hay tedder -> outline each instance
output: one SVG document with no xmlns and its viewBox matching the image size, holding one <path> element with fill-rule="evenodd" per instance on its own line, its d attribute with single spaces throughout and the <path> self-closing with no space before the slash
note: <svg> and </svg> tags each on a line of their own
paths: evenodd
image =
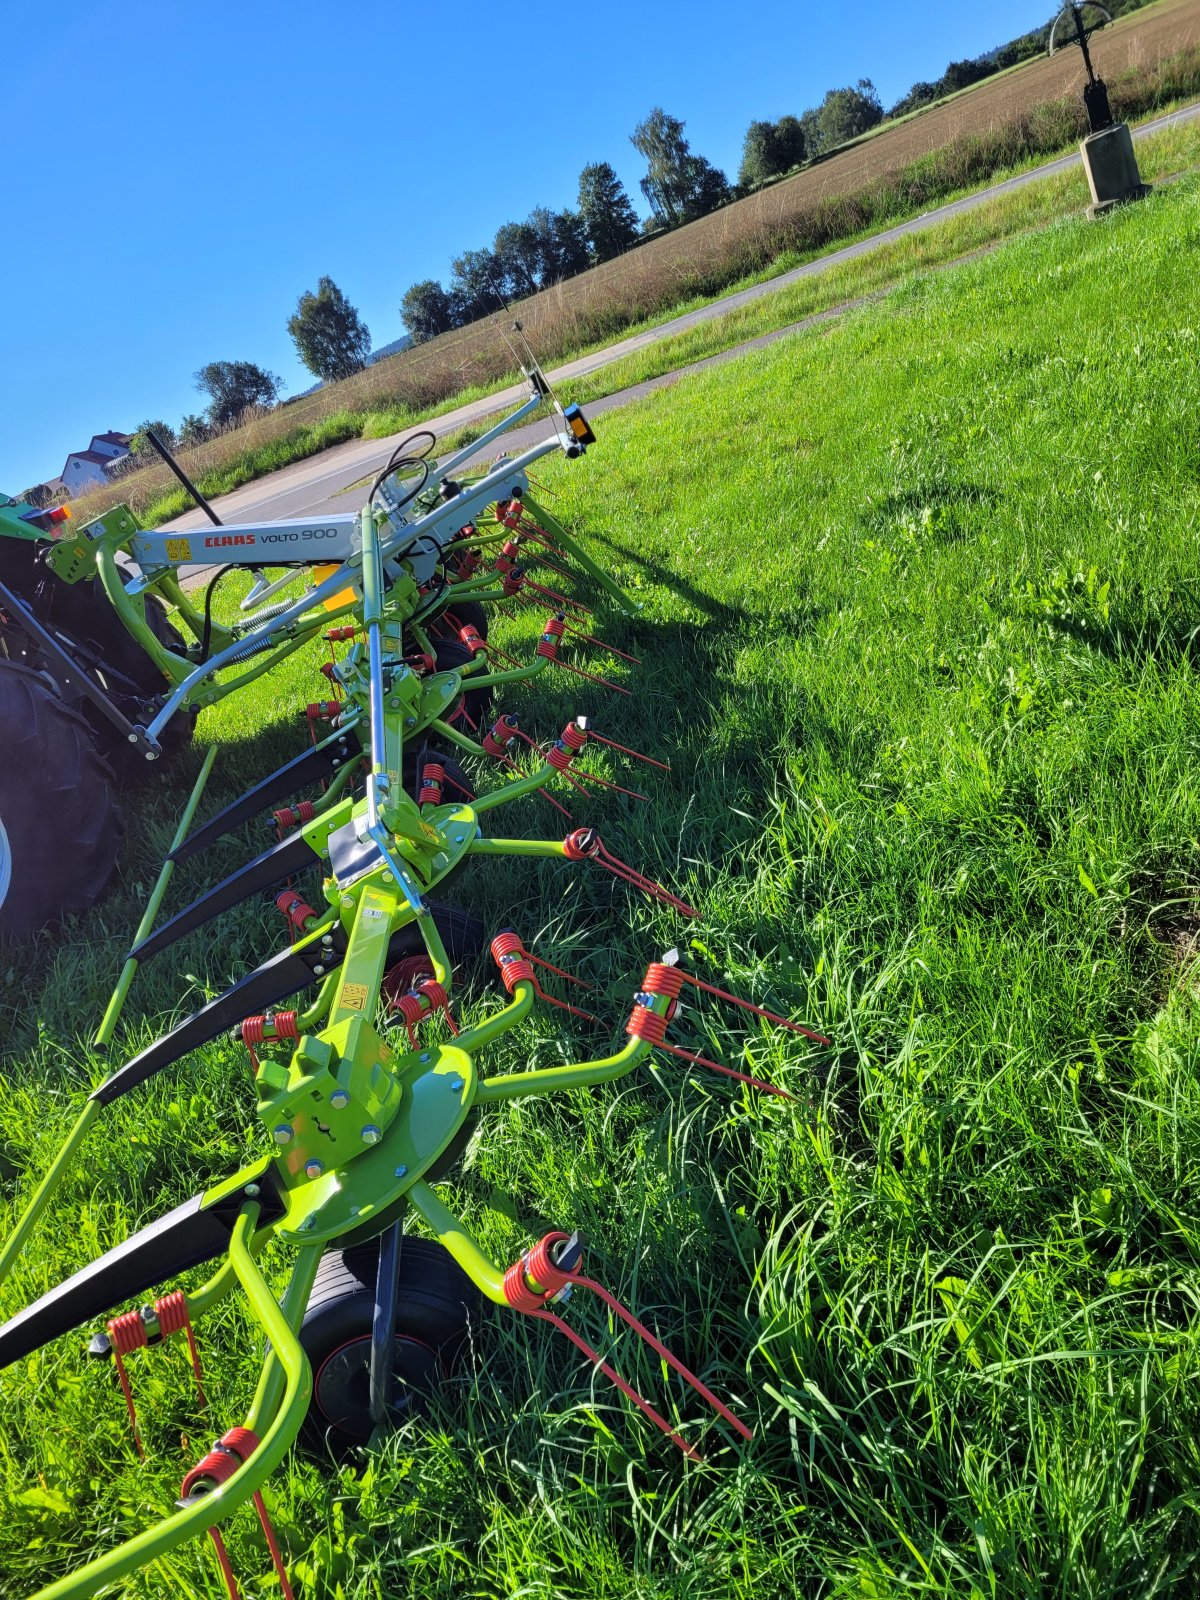
<svg viewBox="0 0 1200 1600">
<path fill-rule="evenodd" d="M 736 997 L 685 967 L 675 951 L 650 963 L 629 1001 L 620 1046 L 591 1058 L 515 1071 L 489 1069 L 489 1055 L 542 1004 L 595 1024 L 596 1018 L 556 992 L 570 975 L 527 947 L 502 907 L 489 919 L 443 898 L 452 874 L 459 897 L 478 858 L 546 859 L 610 874 L 684 918 L 696 915 L 686 902 L 608 849 L 594 828 L 573 825 L 563 838 L 495 837 L 491 815 L 564 783 L 576 795 L 600 779 L 585 763 L 594 744 L 670 772 L 575 717 L 542 749 L 509 713 L 486 720 L 492 692 L 560 665 L 605 682 L 559 655 L 565 639 L 595 639 L 582 604 L 528 576 L 534 563 L 592 579 L 624 610 L 626 597 L 568 533 L 530 501 L 525 469 L 551 449 L 577 456 L 593 438 L 581 414 L 556 408 L 553 438 L 468 480 L 403 446 L 356 517 L 189 534 L 141 533 L 124 510 L 48 546 L 47 565 L 65 584 L 96 583 L 164 680 L 141 691 L 74 657 L 62 691 L 52 666 L 65 639 L 41 596 L 2 588 L 9 670 L 46 684 L 81 738 L 103 718 L 140 762 L 165 754 L 175 721 L 227 694 L 319 634 L 335 633 L 349 648 L 326 672 L 333 698 L 317 709 L 327 728 L 306 748 L 200 827 L 193 826 L 215 756 L 208 751 L 95 1041 L 108 1051 L 140 964 L 256 893 L 274 892 L 290 942 L 113 1071 L 95 1088 L 0 1254 L 1 1283 L 35 1234 L 63 1176 L 107 1107 L 217 1038 L 237 1040 L 247 1053 L 265 1153 L 98 1258 L 0 1326 L 0 1386 L 49 1341 L 92 1324 L 90 1358 L 110 1364 L 140 1453 L 132 1354 L 185 1335 L 203 1402 L 201 1322 L 219 1302 L 238 1294 L 265 1340 L 258 1386 L 244 1424 L 228 1428 L 184 1476 L 176 1509 L 157 1524 L 47 1583 L 37 1600 L 84 1600 L 207 1529 L 231 1596 L 239 1594 L 219 1525 L 247 1500 L 255 1503 L 283 1594 L 292 1589 L 260 1490 L 299 1437 L 315 1448 L 351 1452 L 414 1411 L 457 1353 L 483 1301 L 553 1324 L 689 1457 L 700 1457 L 693 1426 L 667 1419 L 561 1315 L 573 1292 L 594 1294 L 743 1440 L 749 1426 L 584 1269 L 582 1240 L 566 1229 L 548 1234 L 509 1265 L 494 1263 L 437 1191 L 477 1126 L 503 1101 L 613 1083 L 665 1052 L 787 1099 L 784 1089 L 682 1048 L 667 1037 L 682 997 L 709 996 L 820 1045 L 829 1041 L 796 1021 Z M 324 794 L 276 809 L 278 841 L 158 924 L 173 867 L 272 806 L 322 782 Z M 174 572 L 215 552 L 258 569 L 242 625 L 220 627 L 180 589 Z M 507 659 L 487 640 L 487 604 L 551 605 L 532 660 Z M 487 944 L 505 995 L 462 1014 L 455 970 Z M 272 1242 L 292 1259 L 281 1300 L 266 1279 L 260 1258 Z M 316 584 L 293 602 L 274 599 L 299 574 L 264 569 L 317 564 Z M 204 1266 L 213 1270 L 199 1285 L 138 1304 L 152 1290 Z M 165 638 L 155 608 L 167 598 L 194 644 Z M 455 754 L 497 773 L 482 793 Z M 26 882 L 10 830 L 10 896 Z M 548 398 L 535 369 L 530 400 L 508 424 Z M 315 906 L 291 880 L 319 873 Z M 36 665 L 14 659 L 16 638 Z"/>
</svg>

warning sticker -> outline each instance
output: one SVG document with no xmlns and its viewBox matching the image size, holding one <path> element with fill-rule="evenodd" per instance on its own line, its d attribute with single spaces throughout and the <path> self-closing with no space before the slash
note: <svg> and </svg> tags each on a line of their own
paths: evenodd
<svg viewBox="0 0 1200 1600">
<path fill-rule="evenodd" d="M 192 557 L 192 549 L 190 540 L 181 538 L 168 538 L 165 542 L 166 556 L 169 561 L 190 561 Z"/>
<path fill-rule="evenodd" d="M 342 986 L 340 998 L 340 1004 L 342 1008 L 358 1010 L 364 1010 L 367 1002 L 368 988 L 366 984 L 347 983 Z"/>
</svg>

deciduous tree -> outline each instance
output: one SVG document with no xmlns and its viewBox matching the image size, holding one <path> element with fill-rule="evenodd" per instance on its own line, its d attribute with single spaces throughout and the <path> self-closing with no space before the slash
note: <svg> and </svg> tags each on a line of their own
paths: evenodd
<svg viewBox="0 0 1200 1600">
<path fill-rule="evenodd" d="M 452 261 L 453 277 L 450 292 L 452 311 L 456 321 L 463 324 L 476 320 L 498 309 L 501 305 L 498 263 L 492 250 L 485 248 L 466 251 Z"/>
<path fill-rule="evenodd" d="M 330 277 L 322 276 L 318 281 L 316 292 L 306 291 L 300 298 L 287 326 L 301 361 L 314 375 L 327 382 L 347 377 L 364 368 L 371 349 L 370 333 L 358 312 Z"/>
<path fill-rule="evenodd" d="M 155 452 L 147 436 L 151 429 L 168 449 L 173 448 L 177 442 L 175 430 L 168 424 L 161 420 L 147 420 L 139 424 L 132 437 L 131 448 L 134 454 L 143 457 L 155 457 Z"/>
<path fill-rule="evenodd" d="M 672 225 L 704 215 L 728 197 L 728 183 L 724 176 L 704 158 L 693 154 L 683 132 L 685 124 L 656 106 L 632 133 L 631 141 L 647 161 L 648 170 L 639 187 L 656 214 Z"/>
<path fill-rule="evenodd" d="M 400 313 L 414 344 L 424 342 L 455 326 L 451 297 L 437 280 L 422 280 L 408 289 L 401 302 Z"/>
<path fill-rule="evenodd" d="M 274 405 L 283 386 L 283 380 L 252 362 L 242 361 L 213 361 L 198 370 L 194 376 L 197 389 L 209 396 L 208 418 L 212 427 L 224 427 L 233 423 L 251 407 Z"/>
</svg>

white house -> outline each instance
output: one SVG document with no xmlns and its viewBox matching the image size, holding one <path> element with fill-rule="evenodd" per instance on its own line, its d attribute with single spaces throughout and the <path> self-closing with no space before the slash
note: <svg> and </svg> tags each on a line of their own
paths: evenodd
<svg viewBox="0 0 1200 1600">
<path fill-rule="evenodd" d="M 87 449 L 69 454 L 61 475 L 61 481 L 68 497 L 72 497 L 88 489 L 104 485 L 109 481 L 107 468 L 114 462 L 130 454 L 132 435 L 109 431 L 92 437 Z"/>
</svg>

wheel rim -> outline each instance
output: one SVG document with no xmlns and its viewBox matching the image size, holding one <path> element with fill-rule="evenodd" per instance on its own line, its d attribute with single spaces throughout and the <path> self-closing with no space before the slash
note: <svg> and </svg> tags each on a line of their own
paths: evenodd
<svg viewBox="0 0 1200 1600">
<path fill-rule="evenodd" d="M 316 1409 L 327 1426 L 350 1438 L 366 1438 L 371 1430 L 369 1411 L 371 1338 L 367 1335 L 347 1341 L 327 1357 L 315 1376 L 313 1397 Z M 420 1398 L 435 1387 L 441 1371 L 438 1352 L 419 1338 L 399 1332 L 394 1336 L 391 1413 L 394 1421 L 408 1416 L 419 1404 Z"/>
<path fill-rule="evenodd" d="M 8 835 L 1 817 L 0 820 L 0 908 L 4 905 L 9 893 L 12 879 L 13 865 L 12 853 Z"/>
</svg>

